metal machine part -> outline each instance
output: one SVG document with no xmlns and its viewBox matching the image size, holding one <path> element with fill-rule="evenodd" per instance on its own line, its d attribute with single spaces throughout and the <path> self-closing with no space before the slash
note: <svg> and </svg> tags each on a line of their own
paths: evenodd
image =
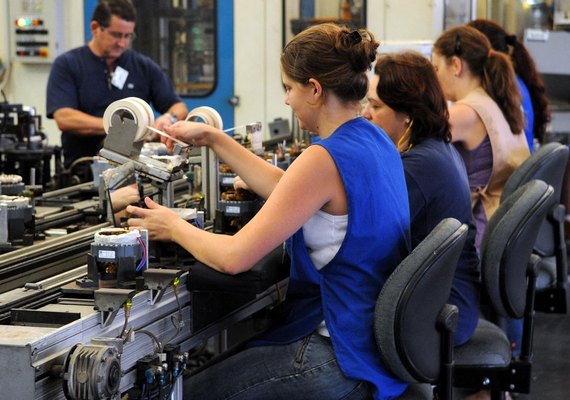
<svg viewBox="0 0 570 400">
<path fill-rule="evenodd" d="M 118 398 L 122 374 L 120 365 L 121 353 L 115 346 L 92 344 L 88 345 L 78 344 L 72 347 L 68 354 L 64 364 L 63 387 L 64 392 L 67 399 L 76 400 L 102 400 Z M 122 340 L 120 346 L 122 351 Z"/>
<path fill-rule="evenodd" d="M 148 239 L 147 232 L 135 230 L 130 231 L 120 228 L 104 228 L 95 234 L 94 241 L 91 245 L 91 250 L 88 254 L 88 276 L 78 280 L 77 284 L 82 287 L 119 288 L 134 288 L 136 284 L 136 279 L 148 265 Z"/>
<path fill-rule="evenodd" d="M 48 184 L 51 178 L 51 160 L 56 154 L 56 147 L 48 146 L 46 142 L 46 136 L 41 130 L 41 116 L 36 114 L 35 108 L 26 106 L 20 104 L 0 103 L 0 172 L 22 175 L 28 184 Z"/>
<path fill-rule="evenodd" d="M 34 312 L 37 322 L 30 318 L 22 326 L 13 322 L 3 326 L 0 341 L 0 367 L 4 373 L 0 379 L 3 392 L 14 398 L 29 400 L 61 400 L 65 398 L 64 387 L 71 399 L 113 399 L 112 393 L 125 393 L 137 383 L 137 362 L 148 355 L 159 354 L 167 348 L 167 344 L 176 345 L 186 341 L 191 337 L 192 323 L 174 324 L 173 315 L 177 316 L 177 321 L 190 321 L 190 294 L 186 288 L 186 275 L 180 277 L 180 284 L 176 293 L 172 285 L 166 290 L 160 301 L 153 305 L 149 304 L 150 291 L 144 290 L 133 295 L 130 307 L 113 306 L 117 309 L 116 317 L 106 326 L 102 326 L 100 312 L 94 310 L 94 302 L 87 299 L 80 301 L 72 295 L 81 291 L 72 290 L 71 297 L 61 296 L 57 301 L 38 307 Z M 59 325 L 46 326 L 42 314 L 49 315 L 60 312 L 76 314 L 75 320 Z M 126 325 L 131 328 L 127 337 L 121 337 Z M 188 351 L 190 347 L 183 345 L 181 351 Z"/>
<path fill-rule="evenodd" d="M 21 196 L 14 196 L 0 195 L 0 252 L 5 252 L 11 250 L 16 246 L 25 245 L 30 245 L 33 241 L 33 221 L 32 208 L 28 198 Z"/>
<path fill-rule="evenodd" d="M 112 190 L 118 188 L 121 182 L 134 175 L 149 179 L 152 185 L 158 191 L 154 194 L 158 199 L 159 204 L 172 208 L 174 204 L 174 181 L 184 180 L 185 175 L 184 168 L 190 165 L 200 165 L 200 170 L 204 171 L 202 179 L 205 183 L 202 187 L 207 199 L 211 199 L 209 181 L 211 151 L 205 148 L 199 149 L 186 146 L 175 145 L 174 156 L 148 156 L 142 151 L 144 138 L 154 120 L 151 107 L 139 98 L 130 97 L 112 103 L 106 110 L 103 118 L 107 136 L 100 156 L 119 166 L 113 171 L 105 171 L 108 179 L 104 177 L 106 188 Z M 215 110 L 209 107 L 199 107 L 189 112 L 186 120 L 199 121 L 221 128 L 222 124 L 221 118 Z M 216 196 L 212 201 L 210 210 L 215 210 Z M 121 168 L 128 165 L 128 168 Z"/>
<path fill-rule="evenodd" d="M 116 189 L 119 182 L 126 179 L 134 174 L 150 179 L 152 185 L 158 189 L 158 202 L 171 208 L 174 203 L 174 195 L 173 182 L 184 177 L 183 167 L 188 164 L 188 153 L 167 157 L 150 157 L 141 153 L 145 135 L 154 121 L 152 110 L 148 104 L 142 100 L 134 97 L 130 97 L 111 103 L 106 110 L 103 118 L 105 130 L 107 134 L 103 148 L 100 152 L 100 156 L 119 166 L 129 164 L 129 171 L 120 171 L 119 176 L 114 177 L 115 182 L 105 181 L 106 189 Z M 110 176 L 113 172 L 106 171 Z"/>
<path fill-rule="evenodd" d="M 6 174 L 2 173 L 0 176 L 0 195 L 10 195 L 14 196 L 21 195 L 24 190 L 25 186 L 22 178 L 20 175 L 10 174 Z"/>
<path fill-rule="evenodd" d="M 177 173 L 185 164 L 185 160 L 181 157 L 174 157 L 165 162 L 141 154 L 144 138 L 148 130 L 147 126 L 152 126 L 154 119 L 152 110 L 148 104 L 142 100 L 134 97 L 130 97 L 111 103 L 106 109 L 103 118 L 105 130 L 107 134 L 103 148 L 100 153 L 101 156 L 115 163 L 122 164 L 132 161 L 134 165 L 135 170 L 146 175 L 150 178 L 165 181 L 171 181 L 179 178 L 181 174 Z"/>
</svg>

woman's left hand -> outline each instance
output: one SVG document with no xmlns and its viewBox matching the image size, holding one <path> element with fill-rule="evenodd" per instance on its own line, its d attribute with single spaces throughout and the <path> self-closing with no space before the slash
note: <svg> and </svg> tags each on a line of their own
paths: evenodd
<svg viewBox="0 0 570 400">
<path fill-rule="evenodd" d="M 128 226 L 140 228 L 148 230 L 149 239 L 161 241 L 172 241 L 173 233 L 173 229 L 177 221 L 183 221 L 175 212 L 166 207 L 160 205 L 147 197 L 144 200 L 147 209 L 129 205 L 126 210 L 131 217 L 127 221 Z"/>
</svg>

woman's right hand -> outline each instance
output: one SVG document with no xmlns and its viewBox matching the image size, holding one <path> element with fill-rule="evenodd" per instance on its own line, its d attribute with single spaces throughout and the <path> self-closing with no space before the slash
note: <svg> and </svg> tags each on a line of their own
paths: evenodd
<svg viewBox="0 0 570 400">
<path fill-rule="evenodd" d="M 241 177 L 236 175 L 234 178 L 233 182 L 233 186 L 236 190 L 238 189 L 251 190 L 247 184 L 241 178 Z"/>
<path fill-rule="evenodd" d="M 179 121 L 165 128 L 165 132 L 171 136 L 188 144 L 196 146 L 209 146 L 209 136 L 214 133 L 217 129 L 204 123 L 189 121 Z M 161 139 L 166 146 L 169 152 L 172 152 L 175 142 L 168 138 L 163 136 Z"/>
</svg>

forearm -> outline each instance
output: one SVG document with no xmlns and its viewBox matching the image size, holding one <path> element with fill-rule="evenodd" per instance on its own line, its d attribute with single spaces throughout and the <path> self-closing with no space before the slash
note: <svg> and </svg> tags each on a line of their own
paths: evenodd
<svg viewBox="0 0 570 400">
<path fill-rule="evenodd" d="M 163 131 L 166 127 L 170 126 L 177 121 L 184 120 L 188 113 L 185 103 L 180 102 L 173 105 L 168 109 L 168 111 L 159 116 L 155 120 L 154 127 L 159 130 Z M 151 141 L 158 140 L 159 136 L 155 132 L 150 139 Z"/>
<path fill-rule="evenodd" d="M 225 133 L 216 133 L 213 137 L 210 146 L 223 162 L 229 165 L 236 174 L 246 183 L 249 188 L 263 198 L 267 199 L 283 175 L 284 171 L 270 164 L 260 157 L 246 149 Z"/>
<path fill-rule="evenodd" d="M 261 257 L 243 247 L 238 245 L 238 241 L 236 237 L 227 235 L 215 234 L 202 230 L 181 219 L 172 224 L 171 236 L 172 240 L 188 251 L 198 260 L 211 268 L 220 272 L 232 275 L 249 270 Z"/>
<path fill-rule="evenodd" d="M 54 114 L 54 118 L 58 126 L 61 131 L 72 131 L 76 133 L 88 135 L 100 135 L 104 134 L 103 119 L 99 117 L 96 117 L 75 109 L 69 108 L 63 108 L 58 110 Z"/>
<path fill-rule="evenodd" d="M 178 120 L 184 120 L 188 114 L 188 110 L 184 102 L 180 102 L 173 105 L 168 109 L 167 114 L 174 116 Z"/>
</svg>

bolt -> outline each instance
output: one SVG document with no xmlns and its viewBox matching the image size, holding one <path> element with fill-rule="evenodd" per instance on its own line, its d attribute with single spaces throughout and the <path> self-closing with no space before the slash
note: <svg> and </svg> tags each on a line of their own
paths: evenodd
<svg viewBox="0 0 570 400">
<path fill-rule="evenodd" d="M 490 383 L 490 379 L 486 377 L 486 378 L 483 379 L 482 384 L 484 386 L 488 386 Z"/>
</svg>

